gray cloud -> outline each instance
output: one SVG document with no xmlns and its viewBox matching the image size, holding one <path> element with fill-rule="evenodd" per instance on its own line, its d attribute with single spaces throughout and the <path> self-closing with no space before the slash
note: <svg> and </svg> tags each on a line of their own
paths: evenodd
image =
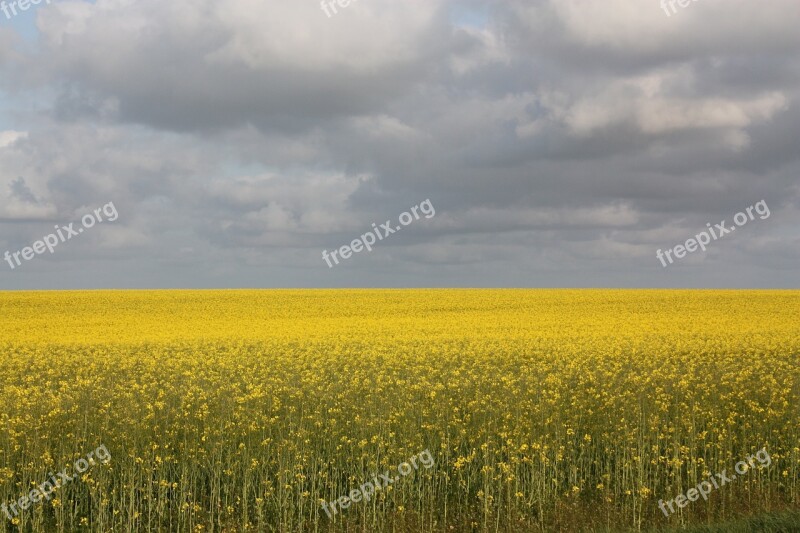
<svg viewBox="0 0 800 533">
<path fill-rule="evenodd" d="M 798 5 L 794 0 L 776 0 L 768 5 L 742 1 L 699 0 L 669 17 L 658 6 L 629 0 L 500 0 L 487 4 L 463 0 L 361 1 L 328 18 L 316 2 L 100 0 L 93 4 L 69 0 L 38 9 L 38 42 L 31 46 L 0 30 L 0 87 L 14 105 L 0 125 L 0 243 L 13 252 L 109 200 L 119 208 L 120 219 L 14 271 L 0 271 L 0 288 L 111 287 L 428 286 L 797 286 L 798 163 Z M 654 254 L 765 198 L 773 215 L 664 270 Z M 322 261 L 321 250 L 339 247 L 428 197 L 436 207 L 437 217 L 419 222 L 332 270 Z"/>
</svg>

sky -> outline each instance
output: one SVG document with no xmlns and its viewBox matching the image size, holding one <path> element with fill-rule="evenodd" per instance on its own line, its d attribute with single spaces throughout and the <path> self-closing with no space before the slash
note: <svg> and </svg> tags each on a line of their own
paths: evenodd
<svg viewBox="0 0 800 533">
<path fill-rule="evenodd" d="M 684 7 L 655 0 L 355 0 L 345 7 L 315 0 L 44 0 L 8 18 L 0 10 L 0 255 L 0 290 L 134 288 L 492 287 L 798 288 L 800 277 L 800 31 L 800 1 L 693 0 Z M 727 232 L 698 249 L 699 235 L 724 221 Z M 361 237 L 388 221 L 395 233 Z M 375 240 L 371 251 L 352 242 Z M 740 227 L 732 221 L 740 211 L 747 219 Z M 337 250 L 337 263 L 323 256 Z"/>
</svg>

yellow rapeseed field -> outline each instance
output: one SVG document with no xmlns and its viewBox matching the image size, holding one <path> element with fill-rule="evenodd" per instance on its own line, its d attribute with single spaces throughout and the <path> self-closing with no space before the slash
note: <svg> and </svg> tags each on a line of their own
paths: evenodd
<svg viewBox="0 0 800 533">
<path fill-rule="evenodd" d="M 797 506 L 800 502 L 800 291 L 466 290 L 273 290 L 265 291 L 160 291 L 0 292 L 0 503 L 14 502 L 55 473 L 104 444 L 113 457 L 12 518 L 0 513 L 4 529 L 27 531 L 631 531 L 690 523 L 710 523 Z M 773 461 L 666 518 L 657 506 L 658 499 L 670 499 L 765 447 Z M 433 468 L 421 469 L 329 518 L 321 507 L 427 448 L 435 460 Z"/>
</svg>

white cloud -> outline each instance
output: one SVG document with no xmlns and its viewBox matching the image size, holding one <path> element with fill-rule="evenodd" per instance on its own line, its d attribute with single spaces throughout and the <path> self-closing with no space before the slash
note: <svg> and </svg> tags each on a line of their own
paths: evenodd
<svg viewBox="0 0 800 533">
<path fill-rule="evenodd" d="M 11 130 L 6 131 L 0 131 L 0 149 L 8 147 L 12 145 L 17 141 L 21 139 L 25 139 L 29 136 L 27 132 L 23 132 Z"/>
</svg>

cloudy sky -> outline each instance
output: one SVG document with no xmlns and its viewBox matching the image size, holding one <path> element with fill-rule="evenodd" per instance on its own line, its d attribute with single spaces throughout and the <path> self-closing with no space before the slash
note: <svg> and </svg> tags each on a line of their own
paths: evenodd
<svg viewBox="0 0 800 533">
<path fill-rule="evenodd" d="M 0 253 L 18 251 L 111 202 L 119 214 L 21 264 L 0 262 L 0 289 L 274 287 L 798 287 L 800 279 L 800 1 L 697 0 L 671 10 L 655 0 L 356 0 L 350 6 L 323 9 L 318 0 L 51 0 L 0 20 Z M 342 246 L 428 198 L 437 212 L 329 269 L 321 254 Z M 771 212 L 665 268 L 655 254 L 678 244 L 763 200 Z"/>
</svg>

